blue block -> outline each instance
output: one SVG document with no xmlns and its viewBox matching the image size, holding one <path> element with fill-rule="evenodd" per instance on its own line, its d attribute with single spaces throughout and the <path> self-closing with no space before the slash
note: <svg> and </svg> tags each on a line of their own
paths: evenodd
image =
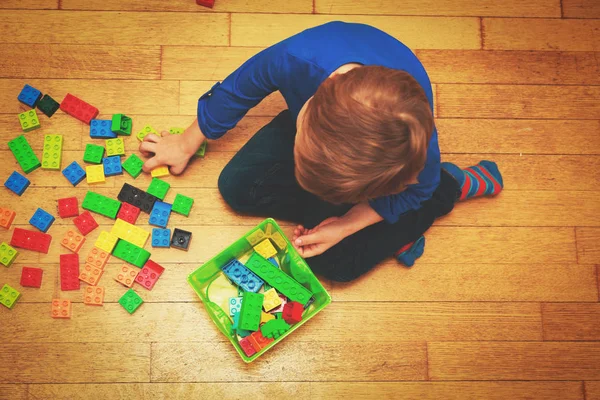
<svg viewBox="0 0 600 400">
<path fill-rule="evenodd" d="M 158 227 L 166 228 L 171 212 L 172 205 L 170 204 L 159 201 L 156 201 L 150 215 L 149 222 L 151 225 L 160 226 Z"/>
<path fill-rule="evenodd" d="M 36 108 L 35 107 L 42 96 L 42 93 L 38 90 L 28 85 L 26 83 L 22 90 L 18 96 L 18 100 L 22 103 L 32 108 Z"/>
<path fill-rule="evenodd" d="M 222 267 L 222 271 L 229 277 L 229 279 L 246 291 L 257 293 L 265 282 L 244 265 L 236 259 L 232 259 L 226 266 Z"/>
<path fill-rule="evenodd" d="M 152 228 L 152 247 L 159 247 L 170 248 L 170 243 L 171 229 Z"/>
<path fill-rule="evenodd" d="M 50 228 L 55 219 L 52 215 L 40 208 L 38 208 L 30 220 L 29 223 L 40 230 L 40 231 L 45 232 Z"/>
<path fill-rule="evenodd" d="M 112 156 L 103 158 L 103 164 L 104 172 L 105 176 L 110 176 L 119 175 L 123 173 L 120 156 Z"/>
<path fill-rule="evenodd" d="M 73 186 L 77 186 L 86 176 L 85 170 L 75 161 L 74 161 L 61 172 L 66 178 Z"/>
<path fill-rule="evenodd" d="M 98 139 L 105 139 L 116 138 L 117 134 L 111 131 L 111 120 L 104 120 L 92 119 L 90 123 L 90 137 Z"/>
<path fill-rule="evenodd" d="M 279 268 L 279 265 L 277 261 L 274 257 L 269 257 L 271 258 L 266 259 L 270 262 L 275 266 L 278 268 Z"/>
<path fill-rule="evenodd" d="M 4 185 L 10 190 L 17 194 L 17 195 L 21 196 L 30 184 L 30 181 L 22 175 L 15 170 L 9 177 L 6 181 Z"/>
</svg>

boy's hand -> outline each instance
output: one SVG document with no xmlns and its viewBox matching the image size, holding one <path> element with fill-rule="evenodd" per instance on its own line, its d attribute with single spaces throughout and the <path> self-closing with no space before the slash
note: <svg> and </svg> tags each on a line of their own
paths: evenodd
<svg viewBox="0 0 600 400">
<path fill-rule="evenodd" d="M 300 225 L 295 229 L 292 242 L 294 246 L 298 251 L 302 257 L 308 258 L 321 254 L 338 243 L 350 234 L 343 217 L 329 217 L 313 229 L 307 229 Z"/>
</svg>

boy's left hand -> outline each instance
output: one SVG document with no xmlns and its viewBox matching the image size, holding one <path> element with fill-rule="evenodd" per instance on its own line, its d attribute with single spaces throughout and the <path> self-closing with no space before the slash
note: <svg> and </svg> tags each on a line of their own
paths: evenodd
<svg viewBox="0 0 600 400">
<path fill-rule="evenodd" d="M 313 229 L 307 229 L 300 225 L 295 229 L 292 242 L 295 248 L 297 249 L 301 256 L 306 258 L 316 256 L 321 254 L 348 236 L 348 231 L 343 217 L 330 217 L 323 221 Z"/>
</svg>

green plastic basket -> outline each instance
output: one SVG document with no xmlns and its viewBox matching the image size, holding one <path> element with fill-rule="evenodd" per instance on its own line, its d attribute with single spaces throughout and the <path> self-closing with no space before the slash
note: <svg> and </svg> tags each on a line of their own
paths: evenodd
<svg viewBox="0 0 600 400">
<path fill-rule="evenodd" d="M 196 292 L 202 301 L 210 317 L 221 332 L 228 338 L 244 361 L 248 363 L 255 360 L 313 317 L 331 302 L 330 296 L 308 266 L 306 262 L 297 252 L 278 225 L 275 220 L 270 218 L 265 220 L 242 237 L 188 276 L 188 282 Z M 302 321 L 292 326 L 290 330 L 250 357 L 246 356 L 238 342 L 237 337 L 232 331 L 233 320 L 229 315 L 228 303 L 230 297 L 237 297 L 238 293 L 237 287 L 231 284 L 220 269 L 232 259 L 236 258 L 244 263 L 253 251 L 253 247 L 246 238 L 259 230 L 266 232 L 265 238 L 278 231 L 285 240 L 287 245 L 284 250 L 279 249 L 276 257 L 281 269 L 313 293 L 314 302 L 305 310 Z"/>
</svg>

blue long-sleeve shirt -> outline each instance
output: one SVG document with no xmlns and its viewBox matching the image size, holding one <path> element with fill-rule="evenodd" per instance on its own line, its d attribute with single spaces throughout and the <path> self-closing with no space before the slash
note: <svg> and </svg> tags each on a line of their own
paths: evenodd
<svg viewBox="0 0 600 400">
<path fill-rule="evenodd" d="M 296 118 L 304 103 L 314 94 L 321 83 L 334 71 L 344 64 L 353 63 L 382 66 L 408 72 L 422 86 L 433 111 L 433 95 L 430 81 L 424 67 L 408 47 L 386 33 L 368 25 L 339 22 L 331 22 L 304 31 L 272 46 L 252 57 L 223 81 L 214 85 L 209 91 L 200 97 L 198 104 L 198 121 L 203 134 L 210 139 L 217 139 L 233 128 L 248 111 L 272 92 L 279 90 L 283 96 L 293 117 Z M 370 200 L 371 207 L 388 222 L 394 224 L 403 213 L 419 208 L 422 202 L 430 198 L 440 182 L 440 155 L 437 133 L 435 128 L 428 147 L 426 166 L 418 177 L 419 183 L 410 185 L 400 193 Z"/>
</svg>

